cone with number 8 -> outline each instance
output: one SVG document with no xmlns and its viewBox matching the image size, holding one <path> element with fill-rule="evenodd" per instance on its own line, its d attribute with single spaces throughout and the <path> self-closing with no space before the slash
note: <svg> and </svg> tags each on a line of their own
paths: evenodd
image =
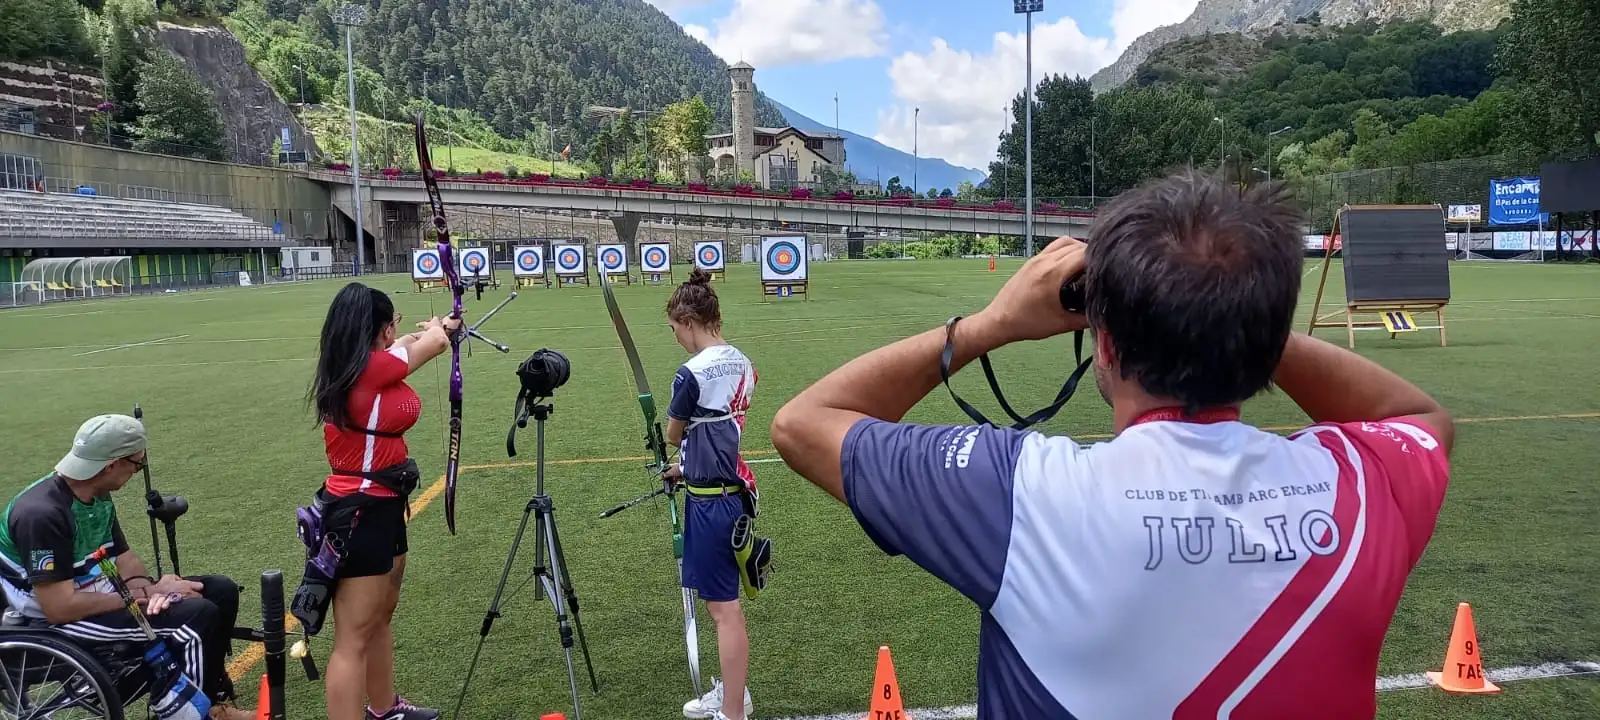
<svg viewBox="0 0 1600 720">
<path fill-rule="evenodd" d="M 862 720 L 911 720 L 911 716 L 905 712 L 889 648 L 880 645 L 869 713 Z"/>
<path fill-rule="evenodd" d="M 1444 691 L 1453 693 L 1486 694 L 1498 693 L 1501 688 L 1488 681 L 1484 673 L 1481 654 L 1470 605 L 1462 601 L 1458 606 L 1442 672 L 1425 672 L 1429 680 Z"/>
</svg>

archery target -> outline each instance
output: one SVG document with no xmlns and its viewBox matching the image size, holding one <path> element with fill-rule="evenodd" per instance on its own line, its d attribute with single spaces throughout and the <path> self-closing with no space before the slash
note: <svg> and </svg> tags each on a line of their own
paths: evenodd
<svg viewBox="0 0 1600 720">
<path fill-rule="evenodd" d="M 665 273 L 670 272 L 670 243 L 649 243 L 640 245 L 641 272 L 650 273 Z"/>
<path fill-rule="evenodd" d="M 493 269 L 488 248 L 463 248 L 459 250 L 458 263 L 458 274 L 464 278 L 472 276 L 492 277 Z"/>
<path fill-rule="evenodd" d="M 760 251 L 761 263 L 761 276 L 762 281 L 782 282 L 795 281 L 802 282 L 807 280 L 808 266 L 804 249 L 806 239 L 802 236 L 773 236 L 762 238 Z"/>
<path fill-rule="evenodd" d="M 554 246 L 553 255 L 556 273 L 560 275 L 586 275 L 586 257 L 583 245 L 575 244 L 558 244 Z"/>
<path fill-rule="evenodd" d="M 545 275 L 544 246 L 516 246 L 513 252 L 513 269 L 514 275 L 519 277 L 540 276 Z"/>
<path fill-rule="evenodd" d="M 722 241 L 702 241 L 694 244 L 695 267 L 709 271 L 723 271 L 725 267 L 725 260 L 724 247 Z"/>
<path fill-rule="evenodd" d="M 433 280 L 443 279 L 443 269 L 440 263 L 437 248 L 413 249 L 412 276 L 414 281 Z"/>
<path fill-rule="evenodd" d="M 626 246 L 621 244 L 603 244 L 597 246 L 596 255 L 598 265 L 601 271 L 609 275 L 616 274 L 627 274 L 628 268 Z"/>
</svg>

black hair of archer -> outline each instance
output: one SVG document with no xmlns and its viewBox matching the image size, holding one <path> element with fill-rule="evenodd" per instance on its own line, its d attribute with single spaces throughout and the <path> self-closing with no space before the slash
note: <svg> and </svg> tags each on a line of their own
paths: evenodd
<svg viewBox="0 0 1600 720">
<path fill-rule="evenodd" d="M 1085 279 L 1086 313 L 1092 330 L 1108 335 L 1123 378 L 1136 380 L 1147 393 L 1180 401 L 1187 412 L 1241 402 L 1269 388 L 1289 335 L 1301 284 L 1303 262 L 1302 213 L 1283 185 L 1256 185 L 1242 190 L 1214 176 L 1188 171 L 1150 182 L 1122 194 L 1102 210 L 1090 238 Z"/>
<path fill-rule="evenodd" d="M 677 287 L 669 299 L 666 309 L 669 319 L 682 323 L 694 323 L 713 331 L 720 331 L 722 321 L 719 300 L 715 291 L 711 284 L 711 274 L 699 267 L 693 269 L 688 279 Z"/>
<path fill-rule="evenodd" d="M 318 358 L 312 384 L 308 393 L 308 402 L 315 407 L 318 423 L 325 422 L 341 427 L 349 426 L 348 393 L 367 366 L 373 346 L 384 329 L 394 321 L 394 304 L 386 293 L 357 282 L 350 282 L 336 294 L 330 305 L 321 330 Z"/>
</svg>

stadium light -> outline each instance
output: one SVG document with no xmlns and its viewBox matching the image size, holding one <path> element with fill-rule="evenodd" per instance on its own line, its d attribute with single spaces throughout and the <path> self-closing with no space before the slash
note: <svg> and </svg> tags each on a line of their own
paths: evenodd
<svg viewBox="0 0 1600 720">
<path fill-rule="evenodd" d="M 1031 257 L 1033 253 L 1034 205 L 1033 201 L 1032 124 L 1031 100 L 1032 94 L 1032 14 L 1043 10 L 1043 0 L 1014 0 L 1014 14 L 1024 14 L 1026 19 L 1025 127 L 1025 256 Z"/>
<path fill-rule="evenodd" d="M 353 28 L 365 25 L 367 21 L 367 8 L 361 5 L 347 4 L 336 9 L 332 17 L 334 23 L 345 28 L 347 64 L 347 80 L 350 111 L 352 205 L 354 213 L 356 258 L 353 267 L 353 275 L 360 275 L 364 261 L 364 235 L 359 184 L 359 153 L 357 131 L 357 116 L 353 54 Z"/>
</svg>

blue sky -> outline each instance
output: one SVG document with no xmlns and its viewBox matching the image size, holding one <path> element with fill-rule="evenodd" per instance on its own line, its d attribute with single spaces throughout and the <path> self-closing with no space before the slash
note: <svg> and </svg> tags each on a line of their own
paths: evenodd
<svg viewBox="0 0 1600 720">
<path fill-rule="evenodd" d="M 757 66 L 756 84 L 770 96 L 826 125 L 834 123 L 834 94 L 839 96 L 839 122 L 843 127 L 901 149 L 962 164 L 983 169 L 992 155 L 1009 98 L 1022 91 L 1024 81 L 1024 18 L 1013 13 L 1010 0 L 649 0 L 730 63 L 743 59 Z M 1128 43 L 1153 27 L 1183 21 L 1197 0 L 1045 0 L 1045 11 L 1034 16 L 1034 80 L 1047 72 L 1088 75 L 1113 61 Z"/>
</svg>

